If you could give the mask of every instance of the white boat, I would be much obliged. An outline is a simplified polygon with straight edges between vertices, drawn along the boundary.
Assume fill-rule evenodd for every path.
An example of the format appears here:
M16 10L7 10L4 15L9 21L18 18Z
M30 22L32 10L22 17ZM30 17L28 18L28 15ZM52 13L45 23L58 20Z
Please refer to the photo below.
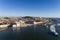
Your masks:
M17 25L13 25L13 27L17 27Z
M56 24L59 25L60 25L60 23Z
M10 24L5 24L7 25L0 25L0 28L8 28L6 27Z
M54 33L56 35L58 35L57 31L56 33L55 25L51 25L50 27L50 31Z

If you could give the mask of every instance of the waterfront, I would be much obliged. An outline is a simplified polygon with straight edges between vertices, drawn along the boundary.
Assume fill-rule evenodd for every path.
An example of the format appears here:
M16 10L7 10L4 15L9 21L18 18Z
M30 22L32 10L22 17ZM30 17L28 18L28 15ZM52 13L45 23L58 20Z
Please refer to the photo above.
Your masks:
M0 40L60 40L60 26L56 26L56 29L59 34L58 37L55 36L50 33L49 29L43 26L42 28L40 25L31 25L33 26L29 26L17 28L12 28L6 29L2 31L1 29L0 34Z

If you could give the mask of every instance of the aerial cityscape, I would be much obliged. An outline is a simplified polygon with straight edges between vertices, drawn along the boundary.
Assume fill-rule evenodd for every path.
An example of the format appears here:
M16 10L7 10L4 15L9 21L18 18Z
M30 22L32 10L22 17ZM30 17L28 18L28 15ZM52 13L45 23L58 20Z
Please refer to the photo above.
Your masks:
M0 40L60 40L60 0L0 0Z
M0 17L0 25L8 25L9 24L17 25L18 24L20 25L20 24L44 24L44 25L48 25L49 23L54 22L55 20L51 19L51 18L44 18L44 17L31 17L31 16L25 16L25 17ZM58 21L56 20L56 21ZM3 27L3 26L2 27Z

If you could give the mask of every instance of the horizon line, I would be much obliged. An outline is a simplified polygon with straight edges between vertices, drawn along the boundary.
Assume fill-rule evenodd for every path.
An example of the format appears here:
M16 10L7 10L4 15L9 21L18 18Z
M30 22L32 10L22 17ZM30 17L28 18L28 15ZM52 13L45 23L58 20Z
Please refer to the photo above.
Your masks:
M49 18L60 18L60 17L52 17L40 16L30 16L33 17L38 17ZM0 16L1 17L26 17L24 16Z

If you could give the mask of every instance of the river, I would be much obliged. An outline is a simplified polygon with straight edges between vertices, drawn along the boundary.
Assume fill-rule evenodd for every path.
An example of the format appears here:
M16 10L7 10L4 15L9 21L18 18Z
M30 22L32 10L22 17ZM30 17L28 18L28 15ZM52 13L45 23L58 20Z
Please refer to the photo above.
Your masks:
M23 27L17 28L12 28L6 29L2 31L0 31L0 40L60 40L60 30L60 26L56 26L56 30L59 34L58 36L55 36L50 33L49 29L43 26L43 27L39 25L34 25L32 26Z

